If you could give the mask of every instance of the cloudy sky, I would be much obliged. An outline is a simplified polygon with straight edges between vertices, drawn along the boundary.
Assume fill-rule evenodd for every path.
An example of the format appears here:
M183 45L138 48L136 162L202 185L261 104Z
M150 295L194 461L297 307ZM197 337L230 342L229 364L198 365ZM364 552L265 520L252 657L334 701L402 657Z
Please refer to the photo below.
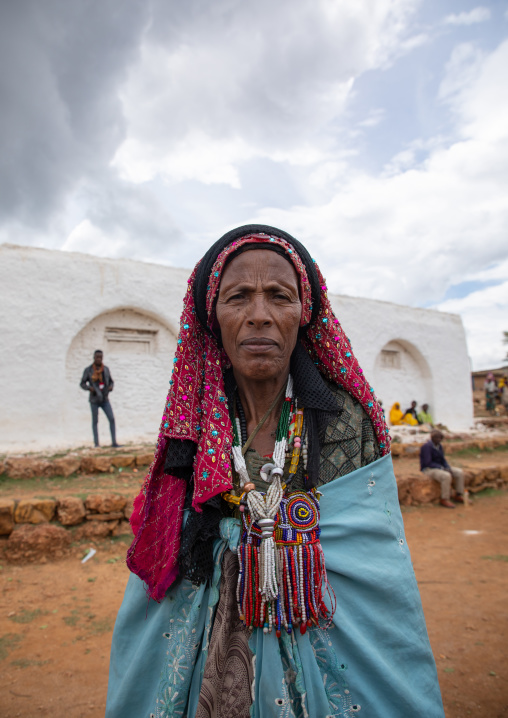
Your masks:
M474 369L500 365L507 349L500 340L508 326L508 1L494 0L481 5L466 0L67 0L14 0L0 4L0 241L191 267L211 242L236 225L256 221L280 226L304 242L323 268L331 291L460 313L465 326Z

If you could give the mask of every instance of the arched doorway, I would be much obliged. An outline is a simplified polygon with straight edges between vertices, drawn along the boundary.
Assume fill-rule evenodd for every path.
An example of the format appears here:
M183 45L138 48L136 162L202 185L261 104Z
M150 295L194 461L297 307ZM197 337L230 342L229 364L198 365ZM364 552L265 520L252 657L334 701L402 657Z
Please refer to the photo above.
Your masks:
M79 331L70 344L66 359L67 404L66 415L70 433L81 437L87 444L91 439L91 421L87 395L80 389L79 385L84 368L92 363L94 350L101 349L104 353L104 362L110 369L115 385L111 398L116 420L118 441L145 439L151 441L155 440L163 408L176 346L176 336L161 319L136 308L121 308L98 315ZM105 446L110 443L108 424L105 416L100 411L99 422L100 443Z
M425 402L433 409L433 397L432 374L427 361L415 345L400 338L389 342L385 345L376 357L374 372L375 381L374 386L378 398L382 400L387 417L390 409L394 402L400 402L402 411L408 408L412 400L416 400L420 409Z

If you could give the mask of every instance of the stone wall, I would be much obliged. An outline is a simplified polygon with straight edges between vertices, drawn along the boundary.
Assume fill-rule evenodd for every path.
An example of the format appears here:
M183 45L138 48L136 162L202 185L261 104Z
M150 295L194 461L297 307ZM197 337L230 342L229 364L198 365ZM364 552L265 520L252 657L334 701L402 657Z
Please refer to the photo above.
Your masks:
M448 314L433 310L408 307L372 300L332 295L331 300L334 310L351 340L355 352L366 375L372 383L385 408L386 415L395 401L400 402L404 411L414 398L419 404L428 403L435 421L444 424L452 431L466 430L473 424L473 407L470 368L470 364L462 321L458 315Z
M132 511L133 497L114 493L91 493L84 497L69 495L51 498L0 499L0 557L6 561L16 563L61 558L68 554L72 542L103 540L110 536L132 536L129 521ZM402 506L419 505L438 502L440 497L440 484L418 472L414 474L397 479L399 501ZM489 487L498 488L508 487L508 466L493 466L465 469L465 483L469 493L475 493Z
M67 553L73 541L91 541L104 539L109 536L132 535L128 520L132 512L132 502L134 497L111 493L90 494L83 499L76 496L65 496L50 499L31 498L19 500L11 499L0 499L0 536L4 537L0 545L0 552L5 560L11 562L23 562L38 561L42 558L61 558Z
M0 475L5 473L8 478L21 480L36 477L50 477L59 476L68 477L79 471L88 474L114 471L115 468L144 467L148 466L153 460L153 450L142 453L132 454L125 453L112 456L105 455L81 454L70 452L62 457L50 459L43 456L18 456L12 455L0 462Z
M419 505L438 502L440 498L440 483L429 478L419 471L414 474L397 479L398 495L400 506ZM489 488L502 489L508 487L508 466L491 465L491 466L474 469L468 468L464 470L465 486L469 494L474 494Z

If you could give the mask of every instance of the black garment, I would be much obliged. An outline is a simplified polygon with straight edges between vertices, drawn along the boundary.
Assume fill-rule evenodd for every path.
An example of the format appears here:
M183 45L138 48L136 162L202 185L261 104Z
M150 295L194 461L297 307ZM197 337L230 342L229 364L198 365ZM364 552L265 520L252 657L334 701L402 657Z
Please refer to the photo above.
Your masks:
M434 444L432 440L430 440L423 444L420 450L420 463L422 471L427 468L440 469L450 471L450 466L445 458L443 448L441 444L438 445Z
M93 364L85 368L80 384L81 388L89 392L89 401L93 404L101 404L107 400L108 396L114 385L108 366L103 366L103 372L104 388L100 390L99 382L92 382L92 376L94 372L94 364ZM89 391L89 388L93 388L93 391Z

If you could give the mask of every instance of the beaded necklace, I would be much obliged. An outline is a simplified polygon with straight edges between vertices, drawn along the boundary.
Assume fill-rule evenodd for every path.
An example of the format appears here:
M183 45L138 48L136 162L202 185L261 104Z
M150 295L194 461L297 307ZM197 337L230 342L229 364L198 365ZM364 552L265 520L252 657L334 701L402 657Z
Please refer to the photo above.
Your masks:
M306 464L305 429L304 409L297 407L293 397L293 381L289 376L278 426L272 461L261 466L260 477L269 485L266 493L258 491L248 475L244 454L253 437L246 438L246 422L241 403L237 402L238 415L233 422L234 434L232 460L240 480L241 496L229 492L222 495L231 504L239 506L244 529L238 550L239 572L236 595L240 618L248 628L261 627L266 634L274 627L279 638L283 626L289 634L297 624L303 635L311 625L319 625L320 618L328 618L334 613L333 600L331 613L324 603L323 585L330 591L327 580L323 554L319 539L319 493L314 489L308 492L298 491L285 495L286 488L296 474L301 456ZM291 436L294 440L287 484L282 481L287 447Z

